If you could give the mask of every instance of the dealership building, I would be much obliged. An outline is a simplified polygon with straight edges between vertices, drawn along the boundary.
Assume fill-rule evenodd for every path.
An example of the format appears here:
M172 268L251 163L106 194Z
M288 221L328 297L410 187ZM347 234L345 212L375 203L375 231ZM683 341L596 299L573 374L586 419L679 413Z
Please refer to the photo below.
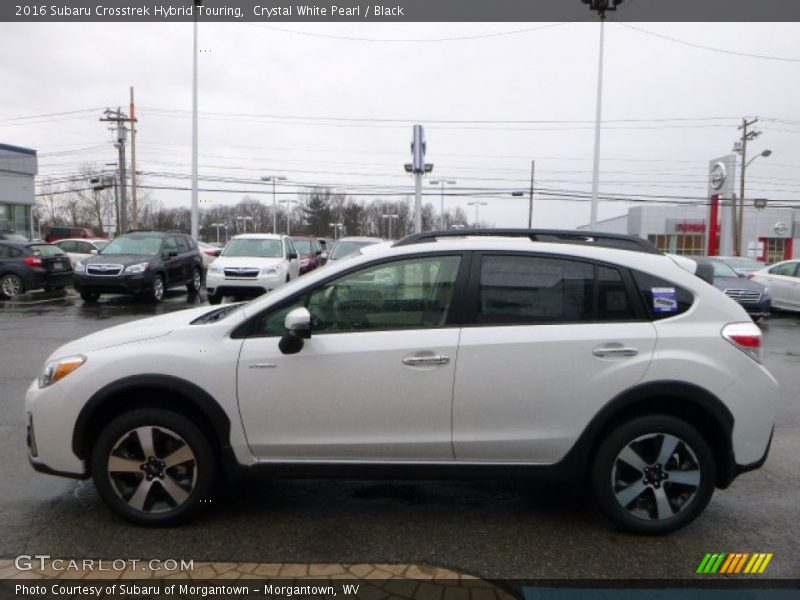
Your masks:
M35 179L38 169L37 154L35 150L0 143L0 231L11 231L32 238L32 229L31 212L35 202Z
M682 205L664 206L643 205L631 207L626 215L597 222L596 231L635 235L648 240L665 252L688 255L709 255L709 209L703 206L694 207ZM746 208L744 212L743 235L745 254L763 262L771 263L792 258L800 254L800 210L788 208ZM733 255L732 245L725 233L730 227L729 219L723 219L718 246L720 255ZM578 229L589 230L589 225Z

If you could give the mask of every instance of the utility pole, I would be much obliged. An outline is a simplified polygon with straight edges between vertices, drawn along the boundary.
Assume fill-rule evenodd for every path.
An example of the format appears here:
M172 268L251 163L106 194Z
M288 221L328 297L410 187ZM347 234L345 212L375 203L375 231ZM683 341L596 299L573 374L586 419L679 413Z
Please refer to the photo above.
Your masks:
M137 190L136 152L136 125L137 120L135 114L134 89L132 85L130 88L130 113L131 147L131 195L132 229L138 229L138 213Z
M111 122L116 123L117 138L114 144L119 153L118 162L120 194L120 212L119 216L120 226L120 233L124 233L128 231L127 208L126 181L126 171L125 146L127 139L127 128L124 124L130 121L130 118L122 112L119 106L115 112L108 108L104 112L105 117L99 120L102 122Z
M440 200L440 217L439 230L446 230L445 218L444 201L444 189L445 185L455 185L457 182L453 180L437 180L428 182L431 185L439 185L441 193Z
M748 128L754 125L758 122L758 117L749 121L746 117L742 119L742 123L738 128L742 133L741 139L739 143L742 160L742 164L740 172L740 183L738 213L736 221L736 231L734 243L735 252L737 256L742 256L743 228L743 224L745 197L745 173L747 165L747 142L754 139L762 133L756 130L748 131Z
M529 208L528 229L532 228L533 201L534 189L534 174L535 162L533 159L531 162L531 172L530 187L529 204Z

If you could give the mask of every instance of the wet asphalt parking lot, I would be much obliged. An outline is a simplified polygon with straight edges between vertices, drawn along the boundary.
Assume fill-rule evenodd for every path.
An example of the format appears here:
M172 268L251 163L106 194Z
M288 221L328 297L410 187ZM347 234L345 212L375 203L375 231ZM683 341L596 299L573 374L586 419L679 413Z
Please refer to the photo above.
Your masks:
M24 554L43 554L67 558L189 558L199 561L358 563L417 563L442 566L488 578L690 578L706 552L774 552L774 557L764 577L797 578L800 572L800 315L778 315L765 324L765 363L781 384L782 392L771 455L763 469L740 476L728 490L717 491L705 513L690 526L665 538L636 537L613 530L599 517L581 488L547 483L481 482L271 480L252 477L220 488L200 521L177 528L147 529L125 523L106 510L89 481L76 481L36 473L28 465L23 404L25 390L37 375L45 358L61 344L112 325L206 303L204 295L190 300L185 293L171 292L164 303L154 305L111 296L89 306L71 293L64 296L34 295L24 302L0 304L0 559Z

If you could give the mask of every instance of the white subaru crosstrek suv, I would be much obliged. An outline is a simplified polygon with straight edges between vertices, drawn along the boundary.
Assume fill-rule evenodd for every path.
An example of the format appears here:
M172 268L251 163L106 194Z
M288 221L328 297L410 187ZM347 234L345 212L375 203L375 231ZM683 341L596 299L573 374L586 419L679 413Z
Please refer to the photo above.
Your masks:
M209 264L206 279L207 296L210 304L219 304L225 296L250 297L261 295L274 289L299 276L299 262L297 252L290 237L285 235L271 234L242 234L232 238L225 247L218 258Z
M604 515L624 530L653 534L669 532L689 523L703 511L715 488L726 488L738 475L763 465L771 442L779 386L760 361L761 333L740 305L639 238L580 232L464 230L418 234L309 274L249 303L192 309L117 326L69 343L53 353L25 397L30 461L38 471L80 478L92 477L102 498L118 514L141 525L183 521L206 507L215 479L243 468L266 467L272 474L411 477L418 473L551 477L587 483Z

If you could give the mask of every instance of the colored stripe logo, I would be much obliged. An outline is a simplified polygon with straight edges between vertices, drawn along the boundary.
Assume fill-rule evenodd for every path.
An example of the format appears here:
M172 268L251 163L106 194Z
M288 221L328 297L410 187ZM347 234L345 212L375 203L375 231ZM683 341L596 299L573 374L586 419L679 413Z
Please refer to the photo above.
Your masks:
M761 574L765 571L773 556L773 553L707 553L699 565L696 571L697 574Z

